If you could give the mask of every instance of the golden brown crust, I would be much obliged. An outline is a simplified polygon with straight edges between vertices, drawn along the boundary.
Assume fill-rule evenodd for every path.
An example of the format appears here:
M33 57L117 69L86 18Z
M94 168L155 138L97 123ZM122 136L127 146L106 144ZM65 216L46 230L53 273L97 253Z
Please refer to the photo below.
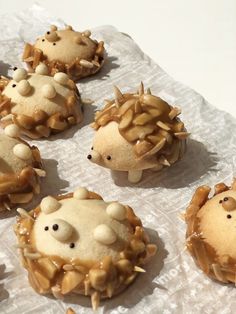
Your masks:
M30 69L35 70L36 66L41 62L46 64L49 70L49 74L53 76L56 72L63 72L67 74L73 81L77 81L82 78L92 75L98 72L104 63L104 42L100 41L99 43L93 42L96 43L96 50L94 55L93 60L89 60L89 61L78 58L72 62L68 64L57 60L49 61L40 49L36 48L32 45L26 42L23 54L22 59L27 65Z
M210 277L214 279L218 280L222 282L236 282L236 260L229 256L219 256L214 248L206 242L202 235L200 227L200 221L197 215L199 211L205 203L209 200L208 196L210 192L210 187L206 186L200 186L196 191L186 211L185 216L185 220L187 224L186 240L186 244L187 248L194 259L197 265ZM221 193L230 189L235 190L235 179L231 187L227 186L223 183L220 183L215 186L215 195Z
M60 298L73 292L90 296L94 310L98 307L100 298L109 298L121 291L131 283L136 277L138 272L143 272L142 266L156 253L156 244L149 244L149 239L142 226L140 219L136 216L131 208L127 206L127 221L131 224L133 232L130 240L123 251L119 253L120 258L114 262L110 256L104 256L104 259L98 261L94 260L83 261L78 259L71 261L66 260L56 256L44 256L38 252L31 242L31 233L34 225L34 221L40 212L40 207L36 208L25 215L18 217L14 230L17 236L23 265L27 270L29 275L29 280L32 286L38 293L45 294L52 293L56 298ZM102 199L97 193L89 192L89 199ZM58 197L58 199L63 199L72 197L72 193Z
M50 116L43 110L36 110L32 116L21 114L12 113L12 109L14 105L11 101L11 99L1 93L10 81L1 75L0 80L0 125L4 128L8 125L13 123L17 125L20 129L21 133L33 139L37 139L43 137L48 137L52 134L56 134L63 131L73 125L79 123L82 119L82 113L80 107L80 95L75 83L71 80L68 81L67 87L71 90L71 94L66 101L65 105L67 114L63 115L59 112L56 113ZM10 115L9 119L5 118Z
M145 94L142 82L139 91L135 94L122 94L115 86L115 100L107 101L104 108L100 111L96 112L95 116L95 120L92 127L96 130L112 121L116 121L121 135L129 142L134 144L134 153L138 159L150 158L156 155L157 161L157 165L169 166L181 158L185 150L185 143L189 133L186 132L184 125L177 117L180 113L180 109L171 106L160 98L150 94L150 89Z
M27 143L22 140L18 138L18 140L31 148L33 158L33 162L31 166L24 167L20 173L10 174L6 174L0 175L0 211L5 210L9 210L18 204L24 204L30 202L35 194L40 194L40 176L46 175L43 169L41 157L38 148L34 146L30 147Z

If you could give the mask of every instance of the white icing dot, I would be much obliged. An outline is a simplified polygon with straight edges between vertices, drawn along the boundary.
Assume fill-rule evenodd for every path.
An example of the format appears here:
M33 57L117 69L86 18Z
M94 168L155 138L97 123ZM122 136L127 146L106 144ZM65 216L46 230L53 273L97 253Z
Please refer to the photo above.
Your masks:
M37 74L44 75L48 75L48 68L44 63L40 63L35 69L35 71Z
M115 242L117 238L116 233L108 226L104 224L99 224L94 230L94 234L93 232L94 238L95 240L103 244L109 245Z
M126 217L126 208L121 204L117 202L112 202L114 203L109 204L106 209L107 214L111 217L117 220L121 221L125 219Z
M6 127L4 130L4 132L7 136L15 138L19 136L20 134L20 130L18 126L14 124L11 124L7 126Z
M62 85L66 85L68 82L69 78L67 74L62 72L59 72L54 75L54 80L58 83Z
M53 85L49 84L44 84L46 85L43 85L42 89L42 93L44 97L50 99L55 97L56 95L56 91Z
M81 187L77 189L76 189L74 193L73 192L73 197L76 199L81 200L90 198L89 197L89 191L85 188Z
M54 220L50 222L49 232L55 239L62 242L68 240L71 236L73 232L73 228L69 223L64 220L60 219L54 219Z
M25 80L22 80L18 83L16 88L17 88L18 93L23 96L27 95L30 92L31 88L31 87L28 81L24 79Z
M16 144L13 149L13 151L14 155L23 160L28 160L32 157L32 153L31 150L26 144L20 143L21 144Z
M20 82L22 80L26 79L28 74L27 75L27 71L25 69L21 68L17 69L16 69L13 74L13 80L17 81L15 82Z
M58 200L50 196L46 196L48 197L43 198L40 205L41 211L45 214L49 214L59 209L61 205Z

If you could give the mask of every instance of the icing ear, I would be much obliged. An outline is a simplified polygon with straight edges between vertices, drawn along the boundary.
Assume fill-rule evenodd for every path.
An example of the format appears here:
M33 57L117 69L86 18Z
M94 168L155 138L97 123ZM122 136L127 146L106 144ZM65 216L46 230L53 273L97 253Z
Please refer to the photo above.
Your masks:
M94 234L93 232L94 238L95 240L103 244L107 245L111 244L115 242L117 238L116 233L108 226L104 224L99 224L94 230Z
M16 69L13 74L13 80L17 81L15 82L20 82L22 80L26 79L28 74L26 70L22 68L18 68L20 69Z
M45 214L49 214L59 209L61 205L58 200L50 196L46 196L48 197L43 198L40 205L41 211Z
M73 30L72 26L68 25L66 25L65 28L65 30Z
M84 35L86 37L90 37L91 33L91 31L89 30L87 30L83 32L82 35Z
M122 205L120 203L114 202L110 204L109 204L106 209L107 214L111 217L117 220L121 221L125 219L126 217L126 208Z
M62 85L66 85L67 84L69 79L68 75L62 72L59 72L54 75L54 80L58 83Z
M85 188L81 187L77 189L76 189L74 193L73 192L73 197L76 199L81 200L90 198L89 197L89 191Z
M53 85L49 84L46 84L42 86L42 93L45 98L51 99L55 97L56 95L56 91Z
M45 38L50 42L54 42L58 40L59 38L56 32L57 31L49 31L45 34Z
M14 155L23 160L28 160L32 157L32 153L30 148L26 145L22 143L18 144L16 144L13 149L13 151Z
M31 87L28 81L24 79L22 80L18 83L16 89L17 87L17 91L20 95L25 96L31 91Z
M7 126L6 127L4 130L5 135L9 136L10 137L15 138L19 137L20 133L20 129L17 125L13 124L11 124Z
M232 197L226 197L222 200L222 204L223 208L227 211L231 211L236 210L236 200Z
M37 74L44 75L48 75L49 71L48 72L48 68L44 63L40 63L35 69L35 71Z
M57 26L53 25L51 25L50 28L51 31L57 31Z
M49 229L50 234L57 240L61 242L67 241L71 236L73 232L73 228L69 223L64 220L60 219L54 219L51 223L51 225Z

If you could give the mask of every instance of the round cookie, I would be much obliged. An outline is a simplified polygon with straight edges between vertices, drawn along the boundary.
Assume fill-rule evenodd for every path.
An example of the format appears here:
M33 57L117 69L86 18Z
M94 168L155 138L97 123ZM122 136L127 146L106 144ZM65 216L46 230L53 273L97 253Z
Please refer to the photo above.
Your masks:
M144 272L143 266L156 252L156 245L150 243L149 239L142 226L140 219L136 216L131 208L116 202L106 202L98 195L83 188L79 188L73 193L55 198L51 196L45 197L37 208L28 213L19 211L21 215L17 220L15 230L18 240L24 267L28 270L30 284L40 294L52 294L57 298L62 298L66 295L74 293L90 296L93 308L97 308L101 298L110 298L120 292L133 282L139 272ZM22 230L26 231L22 237Z
M45 172L42 168L42 164L39 150L34 146L30 146L18 137L19 129L16 125L9 125L5 130L5 134L0 133L0 211L9 210L17 205L27 203L32 200L34 195L40 193L40 182L39 178L45 176Z
M236 279L235 275L236 271L236 249L235 245L236 223L236 182L235 179L231 187L229 187L223 183L217 184L215 187L215 191L213 197L208 197L211 190L209 186L202 186L197 189L193 197L189 206L186 211L185 218L187 225L186 241L187 247L194 259L196 263L209 277L225 283L230 282L236 283Z
M71 26L67 26L64 30L58 30L56 26L52 25L50 31L47 31L45 35L38 38L34 45L26 43L23 55L23 61L25 61L30 68L34 70L39 63L42 62L48 66L50 74L53 75L57 72L65 72L69 77L75 81L81 78L94 74L100 70L104 62L104 44L102 41L98 42L90 38L91 33L89 30L82 32L74 31Z
M17 125L20 129L22 134L34 139L42 137L47 137L53 134L60 132L73 125L81 122L82 116L79 92L74 82L64 73L57 73L52 77L48 75L48 67L44 64L39 64L36 68L36 73L29 73L24 69L20 69L14 68L13 78L10 80L0 77L0 109L1 125L4 127L13 123Z
M149 88L145 94L142 82L138 92L133 94L122 94L119 89L115 86L115 99L107 102L104 108L95 114L95 120L92 126L96 131L94 138L91 153L86 157L91 161L99 165L113 170L124 171L128 171L128 181L135 183L141 180L142 176L142 170L147 169L160 170L165 166L169 166L181 158L185 151L186 138L190 135L186 131L184 125L177 116L181 113L180 108L172 107L160 98L151 94Z

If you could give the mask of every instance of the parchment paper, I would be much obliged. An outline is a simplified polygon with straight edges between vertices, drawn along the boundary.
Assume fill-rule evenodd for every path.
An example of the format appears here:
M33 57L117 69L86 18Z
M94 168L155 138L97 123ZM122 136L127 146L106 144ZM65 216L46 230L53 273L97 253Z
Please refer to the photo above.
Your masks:
M230 183L235 172L236 158L236 121L228 114L213 107L199 94L173 79L148 57L142 51L129 36L121 33L111 26L103 26L93 30L92 36L99 40L104 40L108 58L104 67L97 75L81 81L78 85L82 97L94 100L94 105L85 107L85 118L82 124L47 140L31 141L40 148L48 175L42 184L42 197L48 194L56 194L70 191L79 186L85 186L99 193L107 200L118 200L132 206L141 219L159 248L158 254L147 267L147 272L139 276L135 283L120 295L101 304L98 313L128 313L132 314L145 313L208 313L236 313L236 289L231 285L224 285L211 281L197 268L189 254L184 250L185 236L185 224L178 216L185 209L196 187L202 184L214 185L220 181ZM128 183L125 173L113 178L109 170L89 163L86 158L91 146L93 131L89 125L93 118L94 111L102 105L102 100L112 98L112 85L116 84L124 91L136 89L142 79L146 88L150 87L153 93L159 95L170 103L182 107L182 118L188 130L192 134L188 144L188 150L183 160L159 173L150 171L146 171L142 182L134 186ZM12 228L15 221L15 212L0 215L0 264L6 264L5 274L0 276L0 313L16 314L31 313L57 314L64 313L70 305L78 313L92 313L89 299L81 296L69 298L62 302L49 297L37 295L28 283L26 271L20 266L17 251L15 247L16 240ZM37 5L24 12L0 17L0 31L1 35L0 46L0 69L2 75L11 75L10 66L21 66L20 58L25 41L33 42L38 35L45 33L51 23L62 26L63 22L50 16Z

